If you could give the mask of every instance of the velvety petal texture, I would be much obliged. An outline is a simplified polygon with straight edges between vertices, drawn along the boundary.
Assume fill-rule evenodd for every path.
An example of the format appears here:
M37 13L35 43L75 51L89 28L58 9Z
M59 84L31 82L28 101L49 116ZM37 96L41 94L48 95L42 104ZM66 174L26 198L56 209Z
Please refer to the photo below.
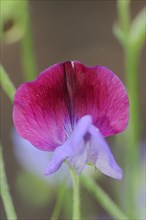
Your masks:
M37 79L32 82L25 83L19 87L15 96L13 114L13 118L16 129L20 136L28 140L36 147L42 150L52 151L64 144L67 139L71 136L78 121L85 115L90 115L93 121L93 125L97 127L103 136L109 136L121 132L126 128L128 121L128 99L125 88L119 78L111 71L105 67L98 66L88 67L78 62L72 62L69 61L54 65L45 70L39 75Z
M14 101L13 118L16 129L20 136L30 141L33 145L42 150L52 151L58 146L62 144L65 141L66 137L64 126L69 120L68 107L67 109L66 99L67 93L66 84L64 81L64 69L62 64L58 64L51 67L47 69L39 75L37 79L32 82L25 83L20 86L16 93Z
M93 120L93 124L97 127L104 136L109 136L123 131L127 127L129 106L127 94L125 88L120 80L112 71L105 67L99 66L92 67L88 67L77 62L74 62L74 70L76 81L75 110L75 117L78 119L85 115L91 115Z

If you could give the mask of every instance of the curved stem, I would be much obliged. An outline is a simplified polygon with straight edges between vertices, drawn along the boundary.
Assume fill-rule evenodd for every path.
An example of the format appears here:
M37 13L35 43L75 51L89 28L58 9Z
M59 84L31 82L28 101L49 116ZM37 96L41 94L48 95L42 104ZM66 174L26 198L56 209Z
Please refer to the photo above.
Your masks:
M65 183L63 182L60 189L57 199L55 207L52 214L50 218L50 220L55 220L53 219L57 220L59 216L62 206L64 197L65 190L66 186L65 188Z
M118 10L118 14L120 27L122 31L123 33L124 31L125 37L127 37L129 31L130 25L130 15L129 10L130 0L123 1L119 0L117 2Z
M137 208L136 202L137 194L136 196L137 190L137 179L138 181L137 175L139 167L139 147L140 133L139 112L139 108L138 85L138 67L139 55L138 51L131 42L130 34L130 30L131 26L129 16L130 18L130 14L129 5L130 1L122 1L118 0L118 5L119 25L125 36L125 46L123 47L125 63L126 81L128 94L129 96L130 112L130 116L129 125L126 134L127 134L126 139L127 145L126 143L125 154L125 183L126 199L124 199L125 210L127 210L127 211L131 217L131 218L135 218L136 214L136 206ZM127 19L127 24L126 22Z
M5 170L3 157L2 152L2 147L0 143L0 166L1 182L1 192L0 190L2 200L4 205L5 210L7 217L8 220L17 220L17 218L13 204L9 190L9 189L6 176Z
M71 175L72 175L73 185L73 220L80 220L80 199L79 184L79 178L76 174L74 170L70 167Z
M129 126L127 130L127 136L126 134L127 142L128 144L126 149L124 150L126 151L125 158L126 163L125 164L125 187L127 192L126 195L127 198L125 202L125 207L131 216L132 217L134 218L136 214L136 204L137 182L138 180L137 175L139 167L139 151L140 133L139 112L139 108L138 87L138 54L136 54L132 47L128 46L125 50L125 59L127 82L127 88L129 96L130 108L130 115Z
M13 102L14 98L14 95L16 90L13 84L8 75L3 67L3 66L0 65L0 75L1 75L0 79L1 85L3 89L6 93L11 101Z
M120 209L117 205L117 204L113 202L109 196L103 190L94 180L88 177L84 176L82 176L81 181L82 179L82 183L86 189L88 189L94 196L103 208L116 220L127 220L129 219Z
M129 6L130 0L124 1L118 0L118 7L119 29L121 30L122 34L125 38L124 40L125 44L121 46L123 46L124 55L125 63L126 81L127 89L129 97L130 111L130 116L129 125L126 134L125 157L125 172L124 191L126 192L123 203L126 211L132 218L138 218L137 213L137 190L138 180L139 160L140 156L139 152L140 136L141 129L139 117L140 115L139 102L138 89L138 79L139 75L138 70L139 61L140 49L142 45L144 33L143 28L141 33L141 27L134 35L140 34L140 41L134 41L131 33L134 23L130 22L130 10ZM136 22L139 27L143 26L143 16L142 19L142 23L136 16Z

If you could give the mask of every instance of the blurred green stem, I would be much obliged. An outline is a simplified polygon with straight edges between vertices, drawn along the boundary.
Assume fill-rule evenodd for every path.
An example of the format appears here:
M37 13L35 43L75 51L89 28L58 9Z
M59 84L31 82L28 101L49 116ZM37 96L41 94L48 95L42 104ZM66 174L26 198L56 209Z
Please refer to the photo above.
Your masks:
M135 34L131 35L130 12L129 8L130 2L129 0L125 1L118 0L118 11L119 21L118 28L119 32L123 39L121 42L124 52L125 63L126 81L127 88L129 99L130 108L130 112L129 125L126 133L126 137L125 158L125 194L124 201L125 209L131 218L136 218L136 202L137 182L138 178L137 176L138 172L139 150L140 132L139 109L138 86L138 66L139 54L139 50L135 47L133 39L134 35ZM137 30L140 31L140 29ZM135 32L138 33L140 32ZM119 40L120 42L120 37Z
M14 95L16 90L13 84L8 75L3 67L3 66L0 65L0 82L3 89L6 93L12 102L13 102L14 98Z
M79 177L78 177L73 169L73 168L70 167L70 171L72 176L73 184L73 218L71 219L75 220L79 220L81 219L80 214L80 199L79 184Z
M96 182L91 178L84 176L81 177L82 183L87 190L92 193L99 203L111 216L112 217L116 220L127 220L129 219L119 208L116 203L113 202L110 198Z
M137 184L138 176L137 178L139 159L139 155L140 131L139 110L138 89L138 56L129 44L129 47L127 46L124 51L125 57L126 80L130 106L129 126L127 131L126 136L127 143L125 151L125 186L126 194L125 203L125 207L132 219L132 217L136 217L136 212L137 188Z
M126 35L128 35L130 24L130 16L129 9L130 1L128 0L118 0L117 5L118 3L117 7L118 5L118 12L120 27L125 34Z
M2 200L4 205L5 210L7 217L8 220L16 220L17 218L14 207L12 201L8 186L7 179L5 171L4 162L2 151L2 147L0 143L0 172L1 185L0 183L1 192L0 190Z
M26 29L23 37L21 41L22 57L22 65L24 73L24 76L27 81L30 81L34 79L37 73L37 66L35 58L34 49L32 34L32 32L30 20L29 9L29 5L28 0L25 0L26 2L24 11L25 15Z
M4 161L2 151L2 147L0 143L0 171L1 179L0 177L1 183L0 181L0 186L1 192L0 190L2 200L4 205L5 210L7 217L8 220L16 220L17 218L13 205L10 193L9 194L9 189L7 181L6 173L5 172ZM5 70L1 65L0 68L0 72L1 78L0 76L1 85L4 90L12 102L13 102L15 92L15 88L8 75Z
M60 188L60 190L58 195L56 204L52 214L50 220L55 220L59 219L59 215L62 207L64 196L65 191L66 187L64 186L66 186L64 182L63 182Z

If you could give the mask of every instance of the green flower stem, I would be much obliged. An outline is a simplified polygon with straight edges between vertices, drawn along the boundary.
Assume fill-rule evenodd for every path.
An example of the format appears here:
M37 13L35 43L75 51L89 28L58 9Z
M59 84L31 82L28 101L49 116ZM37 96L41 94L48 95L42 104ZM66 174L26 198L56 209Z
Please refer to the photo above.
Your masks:
M130 1L124 1L118 0L119 27L123 34L124 38L124 42L123 46L125 62L126 82L129 99L130 107L130 114L129 125L126 134L126 142L127 142L125 150L125 192L126 192L124 200L125 209L131 218L136 218L136 202L137 182L138 178L137 178L139 159L139 151L138 147L139 147L140 134L139 111L138 85L138 72L139 50L135 46L132 40L130 23L129 6ZM127 24L126 22L127 19ZM140 46L141 48L141 43Z
M138 55L133 51L132 47L128 46L130 47L125 48L124 52L125 54L126 76L127 88L129 96L130 108L130 115L129 126L126 135L127 143L125 151L126 151L125 158L125 188L126 192L125 207L129 213L130 216L134 218L136 214L136 198L137 186L138 176L137 178L139 163L139 152L140 134L139 109L138 88Z
M8 220L17 220L17 218L14 207L12 201L11 196L10 194L8 185L5 171L4 162L2 152L2 147L0 143L0 173L1 177L0 188L1 188L0 192L1 196L4 206L7 217Z
M73 220L79 220L81 219L80 214L80 199L79 184L79 178L76 174L74 170L70 167L70 171L72 176L73 184Z
M128 0L122 0L124 1L118 0L117 3L118 8L118 12L120 27L123 33L124 31L125 35L128 35L129 30L130 26L130 16L129 9L130 1Z
M119 208L116 203L114 203L111 199L96 182L92 179L88 177L84 176L81 177L82 183L82 184L88 191L92 193L99 203L111 216L112 217L116 220L127 220L129 219Z
M32 31L30 22L29 9L29 5L28 0L24 0L26 1L26 4L24 10L25 15L26 29L23 37L21 41L22 57L22 65L24 73L25 80L30 81L34 79L36 75L37 71L37 67L35 58L34 49L32 34Z
M16 90L8 75L3 67L0 65L0 82L3 89L6 93L12 102L13 102L14 98L14 95Z
M61 210L64 198L65 190L66 189L65 185L66 187L65 183L63 183L60 188L60 190L58 195L56 204L52 214L50 220L55 220L59 219L59 215Z

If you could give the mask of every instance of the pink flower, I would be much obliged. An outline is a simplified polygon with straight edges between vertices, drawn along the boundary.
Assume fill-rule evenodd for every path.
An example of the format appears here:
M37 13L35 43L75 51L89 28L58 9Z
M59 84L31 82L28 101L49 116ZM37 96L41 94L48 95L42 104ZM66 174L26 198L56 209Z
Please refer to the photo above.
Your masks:
M50 151L54 151L53 155L46 169L46 174L54 173L62 164L65 160L75 169L78 175L84 168L86 163L90 162L94 164L96 168L105 174L114 178L121 179L122 177L122 172L120 168L117 164L104 138L105 137L124 131L128 123L128 117L129 105L126 91L120 79L111 71L105 67L98 66L88 67L78 62L67 62L57 64L50 67L41 73L34 81L22 84L16 93L14 102L13 117L16 129L20 136L30 141L33 145L41 150Z

